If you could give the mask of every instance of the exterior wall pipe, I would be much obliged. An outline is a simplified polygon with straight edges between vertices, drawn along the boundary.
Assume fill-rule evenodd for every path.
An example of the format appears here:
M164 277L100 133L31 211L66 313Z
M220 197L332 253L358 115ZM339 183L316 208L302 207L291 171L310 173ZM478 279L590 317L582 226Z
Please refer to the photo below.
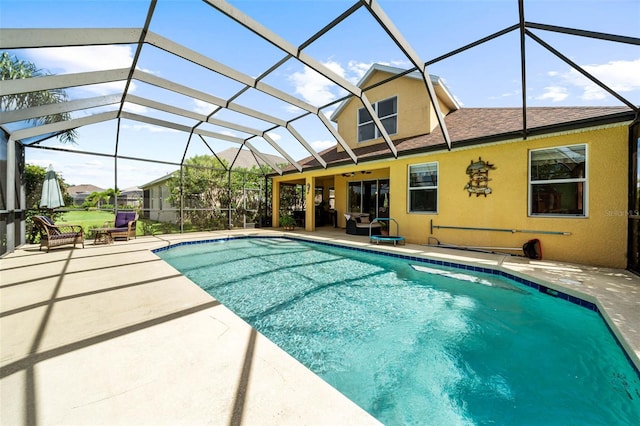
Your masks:
M529 233L551 235L563 235L567 236L571 235L571 232L553 231L531 230L508 229L506 228L493 228L471 227L445 226L434 225L432 220L430 220L430 234L433 234L433 229L450 229L463 230L486 231L502 232L519 233Z

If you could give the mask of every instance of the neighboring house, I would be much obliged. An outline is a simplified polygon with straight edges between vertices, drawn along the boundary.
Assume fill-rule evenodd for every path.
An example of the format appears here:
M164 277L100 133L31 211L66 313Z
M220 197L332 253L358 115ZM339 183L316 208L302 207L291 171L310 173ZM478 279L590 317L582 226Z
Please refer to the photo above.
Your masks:
M176 206L169 202L170 193L167 183L178 171L175 171L145 184L141 186L143 193L143 213L142 217L157 221L164 222L177 223L179 212ZM229 148L217 154L217 158L221 160L225 160L235 168L239 167L249 169L255 166L265 164L261 161L257 162L252 153L245 149ZM284 158L272 155L266 155L270 160L277 164L285 164L286 160Z
M302 173L289 166L283 176L273 176L273 221L278 224L280 184L297 183L316 190L306 192L306 205L313 205L315 194L334 192L339 227L346 227L346 213L369 213L370 218L391 216L399 223L400 233L409 243L424 244L432 242L463 246L520 248L529 239L539 238L546 259L622 268L627 267L627 257L637 256L638 231L628 227L628 209L630 161L638 141L638 126L631 109L624 107L577 107L527 108L527 138L523 138L523 108L461 108L438 77L431 78L452 144L452 150L448 150L423 80L419 74L411 73L385 84L375 84L405 70L375 64L359 83L359 87L373 87L365 92L397 149L397 159L393 156L358 98L351 98L340 104L332 117L347 145L359 158L357 166L340 144L319 153L328 166L325 170L313 156L300 161ZM314 230L316 208L304 212L306 230Z
M75 206L80 206L84 203L87 196L94 192L102 192L106 190L96 186L88 184L83 184L81 185L71 186L67 188L67 193L73 198L73 202Z
M169 180L173 178L174 172L140 186L143 191L143 210L142 217L148 219L161 222L176 223L178 220L178 209L168 200L171 194L167 184Z
M142 188L136 187L131 187L121 191L117 198L118 200L118 207L132 207L137 208L142 206L143 192Z

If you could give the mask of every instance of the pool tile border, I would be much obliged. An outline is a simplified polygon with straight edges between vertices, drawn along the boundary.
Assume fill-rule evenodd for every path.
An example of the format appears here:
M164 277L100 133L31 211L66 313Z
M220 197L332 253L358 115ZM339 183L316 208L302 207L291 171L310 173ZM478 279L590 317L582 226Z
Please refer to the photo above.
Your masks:
M408 260L414 262L425 263L433 265L455 268L499 276L509 279L534 289L551 296L556 297L586 308L599 314L600 312L596 304L548 287L538 283L498 269L437 260L403 254L375 250L368 248L356 247L321 241L310 240L286 236L236 236L176 243L164 247L152 250L153 253L165 251L179 246L211 243L241 239L272 239L276 238L300 241L352 250Z
M247 236L224 237L201 240L180 242L152 250L153 253L163 252L180 246L213 243L243 239L284 239L334 247L360 252L369 253L439 266L449 267L500 276L524 285L552 297L558 298L590 310L598 314L603 320L609 331L636 373L640 376L640 369L633 361L627 352L614 331L604 317L598 306L594 303L546 286L499 269L431 259L403 254L384 251L368 248L307 239L288 236L273 236L255 235Z

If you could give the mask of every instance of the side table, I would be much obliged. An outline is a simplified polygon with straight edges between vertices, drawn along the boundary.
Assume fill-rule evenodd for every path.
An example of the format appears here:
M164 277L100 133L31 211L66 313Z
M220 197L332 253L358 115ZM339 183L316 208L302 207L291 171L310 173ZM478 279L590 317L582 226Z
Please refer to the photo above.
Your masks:
M109 244L113 242L112 234L107 229L103 228L89 228L90 235L94 235L94 245L101 244Z

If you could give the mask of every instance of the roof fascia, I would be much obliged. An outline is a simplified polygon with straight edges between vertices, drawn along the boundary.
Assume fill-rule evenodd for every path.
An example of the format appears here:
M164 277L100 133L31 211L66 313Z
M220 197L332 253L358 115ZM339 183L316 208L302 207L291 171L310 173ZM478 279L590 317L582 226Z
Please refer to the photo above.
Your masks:
M626 125L634 120L636 116L633 111L629 111L589 118L570 122L538 127L529 129L528 134L529 138L534 137L551 137L559 133L578 130L588 130L602 126L613 125ZM521 131L518 130L509 132L477 138L455 141L454 144L456 148L480 146L488 144L503 143L511 141L517 141L524 142ZM399 158L438 151L444 151L442 144L402 151L399 154ZM328 169L351 164L347 159L342 159L328 164L324 169ZM370 162L390 158L385 154L368 156L361 164L365 164ZM304 172L320 169L318 166L306 166L303 171ZM284 175L295 173L294 171L285 171Z

